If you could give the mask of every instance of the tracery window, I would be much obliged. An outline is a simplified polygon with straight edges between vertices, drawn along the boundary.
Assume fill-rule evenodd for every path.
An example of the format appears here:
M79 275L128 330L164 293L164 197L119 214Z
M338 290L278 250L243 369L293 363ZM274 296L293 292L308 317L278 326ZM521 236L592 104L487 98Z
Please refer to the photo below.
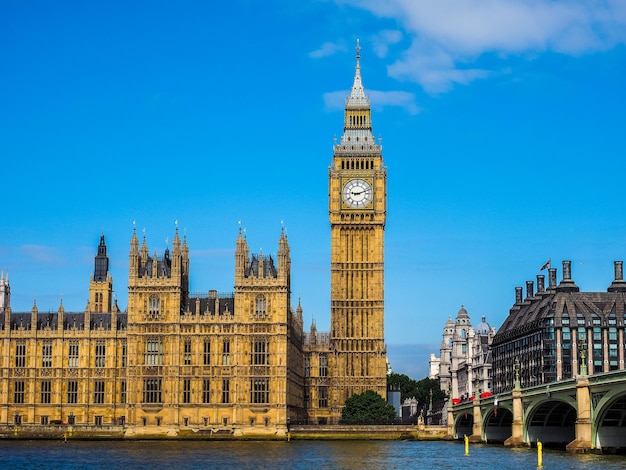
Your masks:
M210 365L210 340L205 338L204 343L203 365Z
M14 403L17 404L22 404L26 401L24 400L25 394L25 382L22 380L14 382Z
M210 403L210 380L208 379L203 379L202 402L205 403Z
M269 403L269 392L268 379L255 378L251 380L251 403Z
M191 365L191 339L189 338L185 338L184 343L184 365Z
M267 303L265 295L261 295L256 296L255 305L255 316L259 318L263 318L266 316L267 310Z
M327 377L328 373L328 360L327 355L323 354L319 356L319 376L322 377Z
M144 403L161 403L161 385L162 383L160 378L148 378L144 380Z
M160 313L160 300L158 296L156 295L151 295L149 299L149 316L152 317L158 317Z
M69 381L68 383L67 394L67 400L68 404L74 404L78 403L78 382L76 381Z
M94 398L93 402L96 404L103 404L105 401L105 382L102 380L98 380L94 382Z
M41 382L41 403L43 404L47 404L51 403L51 381L47 380L45 380Z
M328 392L327 387L323 386L324 387L319 387L318 392L318 404L319 408L326 408L328 405Z
M187 404L191 402L191 380L189 379L184 379L183 382L183 403Z
M78 341L72 341L69 345L69 367L71 368L75 368L79 366L79 345Z
M261 339L255 339L253 342L253 350L252 365L269 365L269 344L265 338Z
M24 368L26 365L26 343L23 341L21 341L16 344L16 359L15 366L19 368Z
M47 368L53 367L52 366L52 343L47 341L43 344L42 349L42 367Z
M222 382L222 403L229 403L230 401L230 380L228 379L223 379Z
M106 367L105 366L105 361L106 347L105 343L101 342L100 342L96 344L95 349L95 367L100 368Z
M222 365L230 365L230 341L228 340L224 340L223 343L223 350Z
M163 346L161 340L157 338L151 338L146 341L144 348L145 348L144 355L144 364L150 366L155 366L163 364Z

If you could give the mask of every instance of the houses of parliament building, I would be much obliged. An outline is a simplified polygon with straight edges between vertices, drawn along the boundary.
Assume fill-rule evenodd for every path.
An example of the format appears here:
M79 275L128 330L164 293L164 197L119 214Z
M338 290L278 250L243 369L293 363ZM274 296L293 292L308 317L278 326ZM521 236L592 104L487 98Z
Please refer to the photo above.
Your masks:
M243 436L286 433L289 423L338 423L347 397L372 389L385 398L387 365L384 338L384 231L386 219L386 173L381 148L372 135L370 104L361 81L359 45L353 85L345 106L343 135L334 148L328 179L331 246L331 331L318 333L313 323L308 333L304 331L301 303L291 303L290 247L284 230L279 234L276 258L250 252L245 234L240 231L235 241L234 292L225 295L212 290L199 294L189 293L189 248L186 236L180 237L176 226L171 248L160 255L150 251L145 235L141 241L134 228L130 241L128 276L128 307L123 311L114 299L105 236L101 235L89 284L89 298L84 312L65 312L62 302L55 313L39 313L36 302L30 312L12 312L8 274L0 277L0 424L18 427L65 423L76 427L99 429L118 426L127 435L178 435L183 432L220 432Z

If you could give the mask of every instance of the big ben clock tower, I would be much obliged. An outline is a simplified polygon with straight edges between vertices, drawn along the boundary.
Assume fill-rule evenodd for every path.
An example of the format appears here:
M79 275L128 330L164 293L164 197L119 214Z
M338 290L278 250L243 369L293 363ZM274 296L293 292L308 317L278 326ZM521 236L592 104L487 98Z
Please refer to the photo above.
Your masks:
M344 131L339 143L334 146L333 160L329 170L329 214L331 230L331 346L333 353L330 359L333 372L330 387L331 406L342 407L347 397L372 389L386 398L386 376L387 366L384 339L384 233L386 218L386 171L382 155L382 146L377 144L372 132L370 103L363 88L360 69L360 47L357 40L356 55L356 70L351 92L346 101L344 117Z

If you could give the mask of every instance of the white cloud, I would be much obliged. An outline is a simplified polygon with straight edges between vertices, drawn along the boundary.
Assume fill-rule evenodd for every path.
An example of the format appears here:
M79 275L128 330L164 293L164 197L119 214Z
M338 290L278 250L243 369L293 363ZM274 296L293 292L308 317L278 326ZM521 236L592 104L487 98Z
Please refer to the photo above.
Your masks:
M64 261L57 248L40 245L23 245L18 248L21 255L28 258L33 262L39 264L56 264Z
M386 56L388 52L389 46L399 43L402 39L402 33L397 30L383 30L372 38L372 44L374 52L377 56L382 58Z
M500 58L514 54L534 54L546 51L575 55L605 50L626 41L626 2L621 0L389 0L382 2L375 0L337 0L369 11L380 17L394 19L412 39L412 44L399 60L389 67L390 76L417 81L429 92L447 91L454 83L465 83L489 75L492 71L469 68L462 66L487 53L496 53ZM385 43L377 36L374 40L375 50L382 57L387 51Z
M321 58L329 56L335 54L336 52L345 50L345 46L335 43L329 42L325 42L320 48L309 53L309 57L314 58Z
M368 90L368 94L372 107L382 108L388 106L392 106L401 107L411 114L417 114L420 110L416 103L415 94L402 91L384 91ZM345 91L326 92L323 96L326 109L331 110L337 110L344 109L347 97L349 93Z

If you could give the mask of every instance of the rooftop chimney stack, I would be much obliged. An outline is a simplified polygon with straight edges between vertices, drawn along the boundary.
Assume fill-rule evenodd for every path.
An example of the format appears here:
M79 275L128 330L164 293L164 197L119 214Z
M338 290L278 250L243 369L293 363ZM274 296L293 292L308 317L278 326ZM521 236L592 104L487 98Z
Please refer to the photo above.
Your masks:
M545 276L540 274L541 275L537 275L537 293L543 293L545 290Z
M623 261L614 261L614 270L615 278L614 280L607 290L609 292L626 292L626 283L623 278Z
M518 305L522 303L522 287L515 287L515 304L519 304Z
M534 295L534 282L532 281L526 281L526 300L531 299Z
M579 290L578 286L574 282L571 277L571 260L565 260L562 262L563 268L563 278L561 282L557 288L558 291L573 292L578 292Z
M615 280L618 281L623 281L623 261L614 261L614 266Z
M557 285L556 282L556 275L557 269L555 268L549 268L549 284L548 288L551 289L555 289Z

